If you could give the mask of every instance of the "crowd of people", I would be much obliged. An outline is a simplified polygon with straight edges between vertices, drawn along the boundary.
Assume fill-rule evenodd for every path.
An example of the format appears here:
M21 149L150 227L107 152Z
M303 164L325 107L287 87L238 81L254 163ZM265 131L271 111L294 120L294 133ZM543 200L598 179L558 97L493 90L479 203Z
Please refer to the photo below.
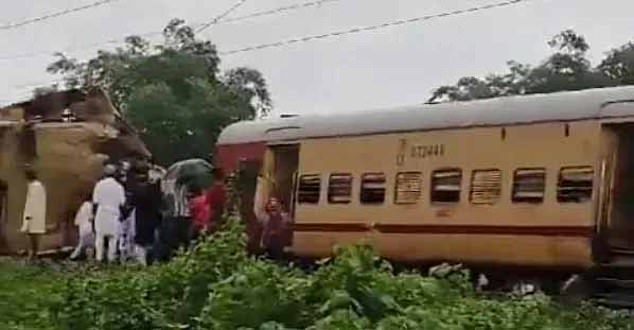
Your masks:
M208 190L200 187L187 187L183 203L185 208L176 213L168 211L173 208L165 207L164 195L161 188L161 179L147 163L140 162L133 167L130 162L122 162L115 164L105 164L102 178L97 182L91 192L86 194L82 203L75 215L74 223L78 230L79 237L77 245L70 257L73 261L93 254L96 261L135 260L144 265L153 260L168 259L176 249L187 245L193 240L216 228L223 211L226 193L224 183L224 176L219 168L214 170L214 183ZM29 240L28 255L30 259L37 255L40 236L46 233L46 189L32 168L27 168L25 172L28 181L26 198L21 231L26 234Z
M133 166L128 162L105 165L102 178L97 182L91 192L86 194L82 203L75 215L74 222L79 234L78 242L69 259L76 260L94 255L96 261L123 262L134 260L143 265L156 261L168 260L178 248L186 247L201 237L218 229L222 221L228 194L224 174L220 168L212 169L213 181L210 187L177 184L175 179L165 180L146 162L140 162ZM284 211L282 203L276 198L263 193L261 188L256 190L253 212L262 229L259 245L271 258L280 258L287 243L285 232L290 222L288 214ZM22 231L28 235L30 244L29 257L37 255L39 237L46 232L46 189L32 169L27 169L26 174L28 180L27 195L24 213ZM261 182L256 186L261 187Z

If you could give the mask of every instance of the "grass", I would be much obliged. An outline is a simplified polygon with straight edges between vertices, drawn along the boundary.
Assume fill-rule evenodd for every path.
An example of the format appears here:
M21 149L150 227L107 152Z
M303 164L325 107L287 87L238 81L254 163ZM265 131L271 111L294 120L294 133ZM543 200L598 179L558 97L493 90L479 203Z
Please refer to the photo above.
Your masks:
M57 297L54 292L54 287L67 276L63 271L51 267L45 264L26 264L25 262L11 259L0 259L0 329L6 330L17 329L47 329L49 325L39 323L44 319L43 314L49 313L48 308Z

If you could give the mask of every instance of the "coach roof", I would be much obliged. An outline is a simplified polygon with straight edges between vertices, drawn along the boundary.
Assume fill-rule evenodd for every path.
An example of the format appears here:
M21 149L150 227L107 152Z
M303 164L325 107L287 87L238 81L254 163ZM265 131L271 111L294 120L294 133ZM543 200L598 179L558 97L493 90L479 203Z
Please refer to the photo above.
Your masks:
M426 104L406 107L369 111L358 111L339 114L303 115L290 117L238 122L225 128L219 137L218 144L229 144L255 142L291 140L309 138L370 134L453 128L461 128L477 126L492 126L553 121L566 121L627 116L634 116L634 106L606 106L608 105L634 102L634 86L627 86L545 94L503 97L466 102L452 102L436 104Z

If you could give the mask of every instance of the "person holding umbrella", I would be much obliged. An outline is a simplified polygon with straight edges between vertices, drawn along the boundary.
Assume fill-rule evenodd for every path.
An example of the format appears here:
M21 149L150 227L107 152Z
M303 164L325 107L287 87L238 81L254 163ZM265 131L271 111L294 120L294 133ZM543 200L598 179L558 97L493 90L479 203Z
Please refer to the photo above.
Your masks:
M192 216L190 208L190 201L193 196L194 191L199 188L209 187L212 181L212 175L213 167L207 162L201 159L191 159L178 162L169 167L161 183L161 190L164 201L164 206L162 222L159 231L159 237L156 248L159 254L159 259L164 261L170 258L174 251L183 246L187 246L192 236Z

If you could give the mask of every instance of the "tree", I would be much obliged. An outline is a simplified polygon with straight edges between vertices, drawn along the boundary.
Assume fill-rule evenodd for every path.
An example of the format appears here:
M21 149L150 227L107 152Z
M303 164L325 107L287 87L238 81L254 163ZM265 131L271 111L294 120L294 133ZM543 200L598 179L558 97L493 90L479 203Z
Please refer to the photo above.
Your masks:
M615 82L619 84L626 84L624 85L634 84L634 42L630 42L616 49L610 51L598 67L601 72Z
M49 65L47 72L63 75L66 88L87 88L98 85L108 91L115 105L138 129L144 140L159 162L166 165L181 159L208 156L217 137L223 127L235 121L266 115L272 106L264 77L258 71L248 68L234 68L222 74L219 69L220 59L214 45L209 41L197 39L193 29L178 18L168 23L163 32L163 43L155 45L138 36L126 37L124 46L112 51L99 50L95 57L85 61L69 58L60 53L56 61Z
M634 83L634 45L630 44L619 49L612 51L599 67L593 68L587 57L587 52L590 48L584 37L571 30L565 30L553 37L547 44L553 49L554 53L537 66L533 67L513 61L508 62L509 72L505 74L493 74L483 79L475 77L466 77L459 79L455 85L442 86L434 90L429 102L444 101L464 101L502 96L553 92L567 90L577 90L591 88Z

